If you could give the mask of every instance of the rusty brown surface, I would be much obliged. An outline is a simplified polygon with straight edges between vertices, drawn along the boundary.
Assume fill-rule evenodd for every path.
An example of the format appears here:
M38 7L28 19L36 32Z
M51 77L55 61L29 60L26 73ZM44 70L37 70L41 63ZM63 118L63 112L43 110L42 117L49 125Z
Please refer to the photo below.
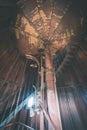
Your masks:
M52 126L51 126L48 128L53 130L54 129L56 130L58 129L62 130L61 122L59 109L58 104L59 106L58 101L57 99L56 101L56 91L55 86L56 88L55 84L56 86L54 79L54 72L52 63L50 53L48 50L46 53L46 76L47 90L47 94L48 108L49 115L53 124L53 126L55 126L55 128L52 128Z

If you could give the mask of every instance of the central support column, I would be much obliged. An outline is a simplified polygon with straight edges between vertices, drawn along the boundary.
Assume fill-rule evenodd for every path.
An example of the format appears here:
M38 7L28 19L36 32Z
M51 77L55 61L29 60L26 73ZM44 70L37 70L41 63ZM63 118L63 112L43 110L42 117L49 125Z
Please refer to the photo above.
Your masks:
M41 100L44 106L44 69L42 65L42 62L41 65ZM40 116L40 130L44 130L44 118L43 111L41 111Z
M53 64L51 59L51 55L49 50L46 50L45 59L46 57L45 61L46 59L46 78L47 90L47 94L48 106L48 110L49 114L52 124L52 126L49 125L49 130L62 130L62 126L61 122L60 113L58 100L56 88L56 82L54 73Z

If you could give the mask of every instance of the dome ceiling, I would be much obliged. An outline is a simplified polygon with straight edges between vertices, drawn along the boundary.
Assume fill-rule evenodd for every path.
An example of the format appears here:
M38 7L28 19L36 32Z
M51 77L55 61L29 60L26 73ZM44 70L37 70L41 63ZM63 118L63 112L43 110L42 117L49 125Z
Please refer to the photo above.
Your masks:
M62 2L61 0L37 0L27 1L27 0L24 2L19 2L18 5L20 9L20 11L17 15L16 21L15 28L16 37L18 41L18 46L21 52L26 55L26 54L30 54L37 55L40 49L50 49L52 55L56 54L55 53L58 49L62 49L67 45L69 40L72 35L74 35L74 32L71 28L70 33L66 30L64 33L64 26L61 24L60 24L63 18L67 12L71 4L71 2L66 0Z

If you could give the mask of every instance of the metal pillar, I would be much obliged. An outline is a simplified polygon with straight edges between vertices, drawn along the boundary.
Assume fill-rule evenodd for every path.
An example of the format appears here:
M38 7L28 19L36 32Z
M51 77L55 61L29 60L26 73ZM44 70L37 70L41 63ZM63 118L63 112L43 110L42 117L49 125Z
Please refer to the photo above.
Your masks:
M50 118L53 124L54 128L51 128L53 127L49 125L49 130L62 130L61 120L60 115L59 106L57 94L56 87L56 82L54 72L53 66L51 58L50 51L48 50L46 50L45 54L46 68L46 78L47 90L47 94L48 106L48 110Z
M42 56L41 59L41 101L43 104L44 106L44 68L42 64ZM41 111L40 114L40 130L44 130L44 118L43 111Z

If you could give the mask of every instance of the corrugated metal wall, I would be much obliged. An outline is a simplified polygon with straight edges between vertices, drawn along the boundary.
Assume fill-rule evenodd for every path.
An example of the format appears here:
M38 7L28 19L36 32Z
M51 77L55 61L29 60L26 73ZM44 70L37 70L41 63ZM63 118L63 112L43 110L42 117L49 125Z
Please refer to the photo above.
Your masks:
M82 44L82 49L79 49L77 53L74 57L74 58L71 62L71 64L66 67L62 74L58 77L57 78L57 88L59 100L61 117L62 122L63 130L87 130L87 52L86 54L87 50L86 44Z
M87 85L81 84L83 85L77 86L79 87L73 86L72 86L68 88L69 87L65 88L59 88L58 91L59 98L60 110L62 122L63 130L86 130L87 128L87 115L86 117L87 113Z

